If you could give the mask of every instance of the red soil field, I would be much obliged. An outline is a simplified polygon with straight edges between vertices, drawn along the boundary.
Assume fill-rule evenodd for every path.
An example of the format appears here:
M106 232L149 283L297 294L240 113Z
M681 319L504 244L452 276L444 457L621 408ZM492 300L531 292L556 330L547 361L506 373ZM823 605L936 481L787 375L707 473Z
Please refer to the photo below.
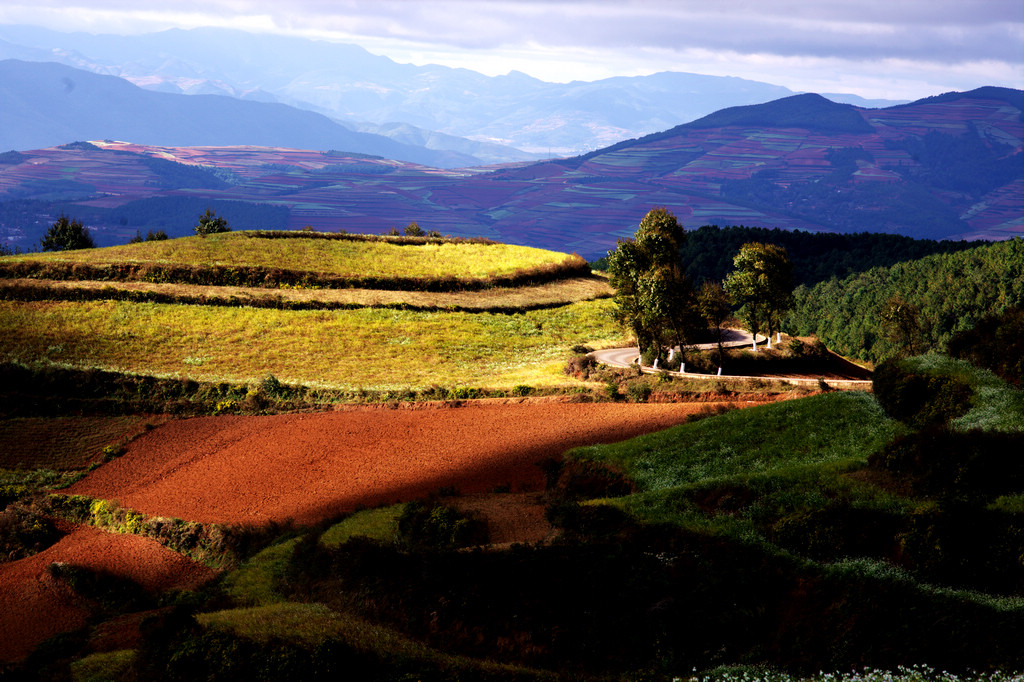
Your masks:
M91 527L79 526L50 548L31 557L8 563L0 563L0 662L20 660L26 656L42 641L55 634L74 630L84 625L94 605L74 592L65 582L51 576L46 568L53 562L63 562L110 573L134 581L153 594L168 589L192 589L214 576L213 571L163 547L157 541L137 536L112 534Z
M143 513L206 522L259 524L290 519L307 524L362 506L414 499L447 485L467 494L487 492L504 483L516 491L539 490L544 482L538 463L575 446L618 441L678 424L710 404L679 403L655 404L536 402L517 404L474 404L457 408L395 409L367 408L327 413L256 416L201 417L168 423L136 439L122 457L98 469L66 491L120 502Z

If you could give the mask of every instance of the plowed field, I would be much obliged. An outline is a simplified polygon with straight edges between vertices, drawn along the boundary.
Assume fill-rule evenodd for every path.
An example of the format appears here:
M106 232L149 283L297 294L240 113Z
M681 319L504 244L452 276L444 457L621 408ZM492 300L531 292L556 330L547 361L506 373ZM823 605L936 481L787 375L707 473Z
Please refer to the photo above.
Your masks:
M303 524L366 505L412 499L448 485L464 493L486 492L506 483L514 490L538 490L544 481L538 462L574 446L622 440L677 424L709 404L648 404L532 402L522 404L480 404L448 409L357 409L341 412L293 415L205 417L171 422L135 439L124 456L100 468L71 488L69 492L112 500L145 513L197 521L258 524L291 518Z
M153 594L169 589L191 589L214 576L211 570L163 547L154 540L131 535L118 535L87 527L77 527L53 546L31 557L0 565L0 662L22 659L43 640L58 633L74 630L84 625L95 605L73 591L64 581L51 576L47 568L52 562L64 562L111 574L131 580Z

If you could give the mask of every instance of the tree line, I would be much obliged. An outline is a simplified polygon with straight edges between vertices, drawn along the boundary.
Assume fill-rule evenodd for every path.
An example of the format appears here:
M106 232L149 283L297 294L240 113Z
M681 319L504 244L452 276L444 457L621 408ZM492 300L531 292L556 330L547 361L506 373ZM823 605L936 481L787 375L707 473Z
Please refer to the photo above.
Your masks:
M816 335L835 352L869 361L933 350L945 351L954 334L972 329L984 318L1024 304L1024 240L1018 238L952 253L935 254L913 261L875 268L840 279L831 279L812 286L799 286L794 292L794 307L785 322L786 328L794 335Z
M673 215L661 207L646 214L633 238L620 241L614 251L594 265L607 267L615 294L615 318L633 335L646 364L665 357L665 349L721 338L722 324L735 314L752 333L770 335L784 329L793 336L815 336L839 354L871 361L935 350L945 351L953 334L973 328L984 316L1024 305L1024 239L1001 242L942 242L882 234L822 234L761 228L705 226L686 233Z

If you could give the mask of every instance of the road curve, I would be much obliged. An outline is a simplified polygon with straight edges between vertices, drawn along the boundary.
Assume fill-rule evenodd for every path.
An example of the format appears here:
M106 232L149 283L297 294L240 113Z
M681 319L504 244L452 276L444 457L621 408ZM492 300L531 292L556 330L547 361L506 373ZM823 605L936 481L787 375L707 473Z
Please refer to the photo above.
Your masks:
M589 355L599 362L612 367L630 367L636 364L639 358L639 350L633 346L628 348L617 348L594 351ZM732 348L752 345L753 336L745 330L728 328L723 330L723 348ZM693 348L704 350L717 349L717 343L707 343L705 344L696 344ZM758 340L760 344L764 341L764 337L760 336Z
M770 376L766 377L688 373L659 370L648 367L641 367L641 371L647 373L657 373L664 372L672 376L696 379L717 379L721 378L738 379L768 379L798 385L816 386L824 379L801 377ZM638 366L639 350L635 347L598 350L588 354L598 362L613 367L627 368ZM723 348L734 348L752 345L753 337L748 331L737 329L725 329L723 337ZM872 386L872 380L838 379L828 379L828 385L833 388L865 390ZM693 347L703 350L718 348L716 343L698 344ZM757 342L762 343L767 339L760 335Z

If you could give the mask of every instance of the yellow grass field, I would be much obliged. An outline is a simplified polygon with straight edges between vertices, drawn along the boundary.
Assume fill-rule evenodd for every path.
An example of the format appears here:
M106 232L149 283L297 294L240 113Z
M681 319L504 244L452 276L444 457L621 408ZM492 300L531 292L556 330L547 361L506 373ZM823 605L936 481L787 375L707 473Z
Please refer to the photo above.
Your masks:
M70 365L214 381L258 381L270 373L285 382L355 389L392 390L402 388L426 388L433 385L508 388L522 383L538 387L566 386L571 382L561 371L572 345L611 346L621 342L621 332L610 319L611 300L601 299L512 315L452 312L418 312L371 308L326 312L102 301L92 302L0 302L0 338L4 338L0 361L32 362L41 360Z
M4 261L28 261L86 263L96 266L124 263L165 265L259 267L305 271L345 277L373 276L380 277L437 277L478 278L510 274L520 269L560 263L567 258L566 254L529 247L492 243L447 242L415 244L401 244L385 241L357 241L295 237L280 239L259 238L257 234L240 231L94 249L26 254L0 259Z

